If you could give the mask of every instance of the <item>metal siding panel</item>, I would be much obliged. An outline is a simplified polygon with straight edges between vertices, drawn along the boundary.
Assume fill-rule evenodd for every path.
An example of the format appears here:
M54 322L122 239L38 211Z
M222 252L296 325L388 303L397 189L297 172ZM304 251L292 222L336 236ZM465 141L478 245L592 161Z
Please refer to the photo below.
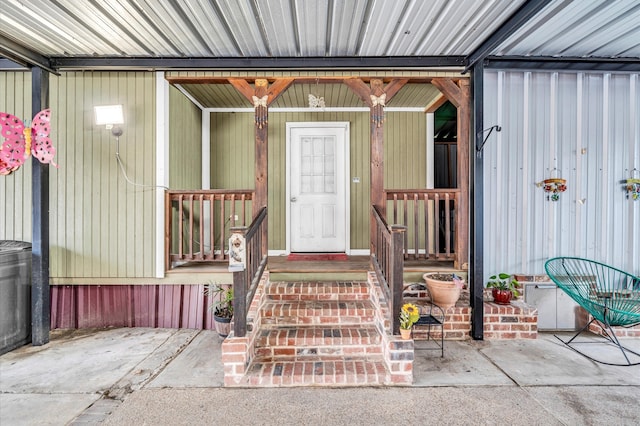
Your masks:
M214 329L212 315L203 294L203 285L169 285L165 286L143 285L110 285L104 286L84 285L74 286L51 286L51 293L51 329L57 329L120 327L144 327Z
M625 268L637 274L637 260L640 256L637 240L639 217L637 204L625 199L620 183L640 159L640 119L638 115L637 74L488 72L485 78L485 90L493 96L485 96L485 129L498 123L504 130L488 140L483 152L485 164L485 275L501 271L541 275L546 258L557 255L573 255L591 258ZM568 189L557 202L546 201L544 191L532 184L553 175L554 168L559 169L558 177L566 178ZM511 240L522 239L521 246Z

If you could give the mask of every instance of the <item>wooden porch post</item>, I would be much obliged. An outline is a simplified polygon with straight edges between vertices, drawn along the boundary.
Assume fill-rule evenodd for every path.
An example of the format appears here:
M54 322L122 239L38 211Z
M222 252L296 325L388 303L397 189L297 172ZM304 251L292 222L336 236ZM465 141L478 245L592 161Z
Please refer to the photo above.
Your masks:
M268 79L255 79L254 83L255 88L251 87L249 81L244 79L239 79L231 78L227 80L249 101L253 104L255 111L255 118L254 122L255 128L255 192L252 203L253 218L261 211L262 207L266 207L268 203L268 107L274 101L293 83L294 78L284 78L278 79L269 87ZM262 239L263 249L266 254L267 251L268 240L266 233L268 227L264 227L265 234Z
M442 92L457 109L457 185L460 190L460 195L456 202L458 210L456 216L455 268L466 269L468 261L469 221L469 163L470 97L469 81L465 79L458 80L458 85L452 78L434 78L431 83Z
M362 80L358 78L352 78L343 81L370 109L370 200L371 204L379 209L380 214L386 217L386 198L384 190L384 110L385 103L389 101L408 81L407 79L393 79L384 87L382 79L371 79L370 87ZM374 218L371 217L370 234L371 253L375 253L375 238L376 226Z

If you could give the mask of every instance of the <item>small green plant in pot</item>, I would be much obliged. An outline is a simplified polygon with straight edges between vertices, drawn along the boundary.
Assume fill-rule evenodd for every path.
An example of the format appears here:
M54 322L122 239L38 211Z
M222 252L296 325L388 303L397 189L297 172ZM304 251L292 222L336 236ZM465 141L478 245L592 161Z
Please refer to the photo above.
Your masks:
M233 314L233 300L234 298L232 285L222 285L215 283L213 284L205 285L205 295L212 299L210 306L214 314L214 323L216 330L221 337L226 337L230 331L230 325Z
M502 273L491 275L486 287L492 289L492 295L495 303L500 304L510 304L511 300L513 296L518 297L520 296L518 289L519 282L510 274L502 272Z

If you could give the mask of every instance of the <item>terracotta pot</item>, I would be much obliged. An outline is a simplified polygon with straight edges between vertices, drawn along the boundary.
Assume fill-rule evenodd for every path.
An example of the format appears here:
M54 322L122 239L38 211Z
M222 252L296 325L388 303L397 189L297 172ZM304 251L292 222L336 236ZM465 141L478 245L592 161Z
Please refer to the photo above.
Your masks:
M509 290L502 290L495 288L493 289L492 290L492 295L495 303L505 305L510 304L513 295L511 291Z
M455 306L456 302L460 298L461 290L453 281L453 274L447 273L427 273L423 275L428 289L431 295L433 303L445 309Z
M227 337L230 332L231 318L221 317L214 315L214 326L220 337Z
M401 337L403 340L407 340L411 339L411 329L402 329L401 327L400 331Z

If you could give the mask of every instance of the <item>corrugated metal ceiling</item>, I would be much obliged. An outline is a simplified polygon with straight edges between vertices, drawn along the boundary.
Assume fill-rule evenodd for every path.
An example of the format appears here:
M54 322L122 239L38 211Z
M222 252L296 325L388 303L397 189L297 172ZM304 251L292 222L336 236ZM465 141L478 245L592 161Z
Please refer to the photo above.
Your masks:
M313 57L336 56L428 56L468 54L523 4L525 0L433 0L429 1L399 0L220 0L213 1L195 0L103 0L89 1L67 0L3 0L3 12L0 16L1 34L44 56L96 56L223 57Z
M272 70L283 60L281 68L310 69L308 59L326 60L327 68L347 57L353 69L376 68L400 68L398 60L404 58L448 58L441 61L457 71L472 62L474 55L509 58L594 58L638 63L640 58L640 0L292 0L2 0L0 19L0 54L25 64L49 63L53 69L89 69L82 61L103 60L98 67L160 69L189 68L195 59L227 60L270 59ZM293 85L273 106L306 107L309 92L324 97L328 105L339 107L361 106L359 100L342 85ZM229 85L185 85L185 89L205 107L246 107L246 101ZM389 106L424 106L438 94L431 85L411 84L401 90ZM81 61L72 66L70 60Z
M523 0L234 0L100 0L89 1L67 0L3 0L0 22L0 37L45 57L140 57L209 58L360 57L468 56L527 1ZM511 56L640 57L640 3L636 0L552 0L489 54Z

